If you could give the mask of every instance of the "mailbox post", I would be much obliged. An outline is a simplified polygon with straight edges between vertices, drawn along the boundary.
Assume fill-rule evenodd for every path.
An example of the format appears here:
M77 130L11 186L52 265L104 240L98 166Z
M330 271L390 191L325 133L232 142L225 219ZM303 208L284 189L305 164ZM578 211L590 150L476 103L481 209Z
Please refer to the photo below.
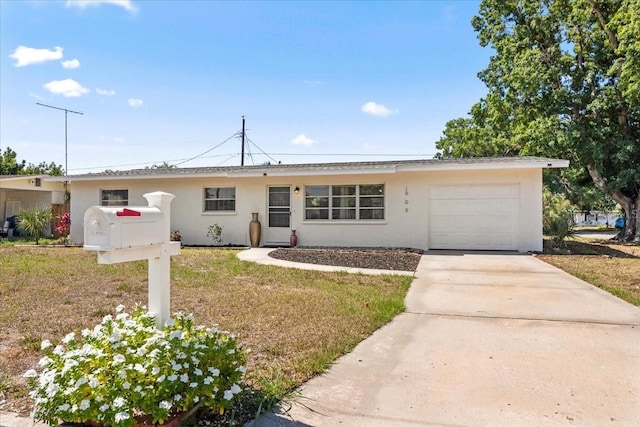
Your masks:
M159 330L170 317L170 256L180 254L180 242L170 242L170 205L175 195L162 192L153 192L144 195L148 202L148 207L105 207L95 206L88 209L84 217L84 249L98 251L98 264L107 264L148 259L148 309L156 318L156 325Z

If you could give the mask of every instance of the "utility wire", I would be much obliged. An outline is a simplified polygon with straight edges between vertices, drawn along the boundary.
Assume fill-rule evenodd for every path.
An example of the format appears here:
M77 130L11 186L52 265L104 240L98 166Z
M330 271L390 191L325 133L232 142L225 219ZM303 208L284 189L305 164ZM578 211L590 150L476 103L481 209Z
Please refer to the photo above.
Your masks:
M252 144L261 152L275 163L281 163L277 161L263 150L258 146L249 138L247 136L247 140L248 140L250 144Z
M221 146L238 135L239 133L238 131L231 136L217 145L208 150L205 151L193 157L183 161L175 164L174 166L178 166L198 158L208 153Z

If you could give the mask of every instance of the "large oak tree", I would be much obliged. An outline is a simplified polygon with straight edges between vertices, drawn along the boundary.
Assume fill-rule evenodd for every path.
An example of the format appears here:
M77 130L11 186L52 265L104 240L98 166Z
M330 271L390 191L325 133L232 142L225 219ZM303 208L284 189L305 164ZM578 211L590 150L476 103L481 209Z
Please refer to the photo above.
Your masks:
M640 241L640 0L482 0L478 15L471 20L481 45L495 49L487 68L478 74L488 88L488 95L471 108L470 116L450 121L437 145L440 157L459 157L508 155L541 155L571 159L572 169L565 174L575 182L581 177L588 177L595 186L622 206L627 216L623 239Z

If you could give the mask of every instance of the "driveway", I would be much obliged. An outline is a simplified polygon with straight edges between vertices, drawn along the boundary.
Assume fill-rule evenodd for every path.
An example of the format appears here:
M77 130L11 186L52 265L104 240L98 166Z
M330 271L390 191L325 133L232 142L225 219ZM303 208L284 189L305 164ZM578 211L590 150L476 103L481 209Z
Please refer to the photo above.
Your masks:
M329 371L305 384L288 414L263 416L253 423L258 426L531 426L539 425L622 426L640 425L640 309L624 302L529 255L430 251L423 256L406 300L407 310L356 347L354 351L340 359Z

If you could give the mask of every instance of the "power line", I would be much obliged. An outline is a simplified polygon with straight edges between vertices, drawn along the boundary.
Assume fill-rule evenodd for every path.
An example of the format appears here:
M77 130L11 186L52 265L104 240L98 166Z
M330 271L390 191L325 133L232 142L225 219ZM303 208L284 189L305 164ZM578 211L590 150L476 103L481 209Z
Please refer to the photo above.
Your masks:
M193 157L178 163L173 166L179 166L177 165L183 164L198 158L208 153L221 146L230 140L238 135L238 131L231 136L219 144L204 152Z

